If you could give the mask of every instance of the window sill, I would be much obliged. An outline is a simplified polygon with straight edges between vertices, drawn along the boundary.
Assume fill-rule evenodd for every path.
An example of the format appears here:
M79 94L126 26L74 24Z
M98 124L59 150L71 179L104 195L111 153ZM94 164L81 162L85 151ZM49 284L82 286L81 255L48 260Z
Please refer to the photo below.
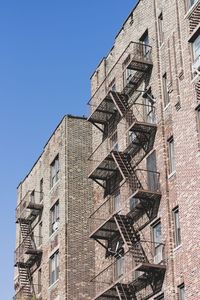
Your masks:
M168 179L172 178L176 173L176 170L174 171L168 175Z
M56 183L52 186L49 192L49 193L53 193L52 192L58 184L60 181L60 179L58 179Z
M171 103L170 102L164 107L164 111L168 110L169 107L171 107Z
M49 239L53 239L54 237L54 235L55 237L57 233L58 235L59 229L59 228L53 232L49 237Z
M48 289L50 290L54 288L58 283L59 279L58 278L55 282L50 285Z
M175 252L181 248L182 246L182 244L181 244L177 246L173 249L173 252Z

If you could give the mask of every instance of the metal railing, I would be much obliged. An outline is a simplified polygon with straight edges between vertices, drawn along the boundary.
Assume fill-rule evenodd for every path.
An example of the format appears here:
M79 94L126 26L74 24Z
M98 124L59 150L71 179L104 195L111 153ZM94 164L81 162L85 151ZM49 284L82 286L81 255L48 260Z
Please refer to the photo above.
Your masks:
M142 263L134 259L134 254L130 250L125 253L123 257L116 259L110 264L98 273L91 281L95 282L96 288L96 295L102 295L105 291L110 289L118 283L127 284L131 284L135 280L139 279L141 275L140 274L137 278L136 267ZM155 243L150 241L141 241L140 243L145 252L146 258L146 263L154 265L165 265L165 249L164 244L160 243L161 250L160 261L155 263L155 259L154 252L153 248ZM142 294L142 290L140 293ZM147 251L144 250L147 249Z
M40 246L42 245L42 237L40 236L34 236L28 235L20 244L15 251L14 256L15 254L14 261L15 259L15 264L19 262L21 262L26 263L28 260L31 254L34 255L34 251L36 251L40 250Z
M132 113L127 114L127 116L125 116L125 124L124 135L127 136L127 147L131 144L132 140L130 139L132 138L131 133L135 134L134 133L134 131L130 131L135 122L143 123L147 125L154 124L155 126L156 122L156 113L155 108L152 104L134 103L132 107L131 108ZM93 152L90 156L88 160L89 160L89 174L97 168L100 163L104 160L113 149L116 150L117 146L118 139L117 134L117 130L116 130L106 138Z
M20 218L24 218L28 217L29 213L30 213L30 209L28 209L29 205L31 208L31 206L34 207L34 205L42 206L41 201L41 193L33 190L34 191L28 191L22 199L16 209L16 221Z
M40 299L37 296L41 291L42 290L42 286L37 284L29 284L31 285L26 285L22 286L13 298L13 300L35 300ZM29 293L30 290L30 295L28 295Z
M110 218L115 214L123 211L126 214L130 212L133 206L131 201L132 197L131 196L139 189L145 192L160 193L160 186L159 182L160 178L160 173L153 171L141 169L135 169L135 179L131 178L124 182L122 182L121 186L116 189L118 190L124 188L123 193L120 194L120 207L116 208L115 201L115 197L116 199L115 193L108 197L106 199L89 217L89 230L90 234L94 233L96 230L102 226L104 222Z
M96 109L105 98L109 91L111 90L110 83L116 75L121 77L122 81L123 79L123 74L126 69L130 67L129 66L133 61L150 64L152 63L151 54L151 50L152 50L151 46L140 43L134 42L130 42L126 49L123 52L117 61L108 73L107 75L100 85L94 93L89 102L92 108L92 112ZM119 92L121 92L120 89Z

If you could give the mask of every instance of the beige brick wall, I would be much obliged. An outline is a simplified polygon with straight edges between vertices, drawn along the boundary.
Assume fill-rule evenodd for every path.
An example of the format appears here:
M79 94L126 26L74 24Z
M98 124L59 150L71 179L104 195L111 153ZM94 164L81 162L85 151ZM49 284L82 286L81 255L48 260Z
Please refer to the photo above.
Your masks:
M143 33L148 29L149 43L152 47L153 68L148 86L151 86L153 96L156 100L157 123L158 127L154 146L157 156L157 168L160 173L160 179L162 196L158 216L161 220L163 244L164 242L167 267L163 288L165 300L178 299L177 286L184 282L186 290L186 299L195 300L200 299L200 283L198 279L200 275L199 250L198 251L200 220L198 213L200 207L199 202L199 196L200 188L198 179L200 175L199 160L199 135L197 131L196 107L198 102L195 85L192 81L191 65L193 60L191 46L188 42L190 34L188 15L187 1L175 0L166 1L146 0L141 0L135 9L124 24L116 38L111 52L109 56L106 72L109 76L107 80L103 81L105 77L105 60L98 67L99 86L104 85L112 78L116 78L117 91L121 92L122 84L122 79L119 72L120 66L109 73L115 63L130 41L138 42ZM180 248L174 249L174 240L172 210L179 205L182 242ZM168 164L167 141L173 135L175 143L176 171L172 176L168 176ZM111 261L105 260L104 248L96 243L96 274ZM164 108L162 86L162 76L166 71L167 74L170 104ZM123 150L126 140L123 130L124 118L118 126L118 139L119 149ZM94 193L96 208L105 200L101 188L94 184L95 188ZM161 46L159 42L158 23L158 17L162 11L163 17L163 25L164 39ZM93 151L100 143L102 138L100 131L93 126ZM91 78L92 95L94 95L97 88L96 71ZM150 238L150 225L143 230L143 235ZM94 97L91 102L92 111L97 105ZM176 109L176 103L180 102L181 109ZM112 55L112 63L109 59ZM196 5L200 5L198 0ZM145 85L141 85L142 90Z
M39 186L41 178L43 178L44 185L43 210L41 219L42 223L42 249L43 253L40 267L42 271L42 290L41 295L43 300L55 300L58 295L62 299L72 300L87 299L91 299L92 289L89 282L93 274L94 264L94 256L93 252L94 242L88 239L88 218L93 209L93 205L91 183L87 178L88 168L88 157L91 152L91 126L85 118L69 116L65 116L60 123L45 146L42 154L22 183L18 186L18 204L28 190L32 190L39 191ZM50 287L49 284L49 257L59 248L59 280ZM59 200L59 229L51 235L50 232L50 209L57 200ZM59 155L60 170L59 171L59 179L51 189L50 184L50 165L57 155ZM20 241L20 230L17 223L17 247ZM33 275L33 282L38 284L37 271ZM38 235L38 224L33 231Z

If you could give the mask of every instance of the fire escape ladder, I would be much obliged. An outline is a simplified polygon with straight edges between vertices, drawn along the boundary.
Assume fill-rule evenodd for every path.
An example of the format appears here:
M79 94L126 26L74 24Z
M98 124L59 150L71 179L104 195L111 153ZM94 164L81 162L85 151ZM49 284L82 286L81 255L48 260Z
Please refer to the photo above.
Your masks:
M31 286L32 282L30 271L28 267L24 264L20 264L18 265L19 277L20 283L23 288L23 295L29 297L33 296L32 294L32 290Z
M129 161L128 156L129 158L128 154L125 154L121 152L113 151L112 154L113 158L119 169L123 177L126 179L135 174L134 171L133 167L132 167L130 162Z
M20 219L19 224L20 222L20 226L22 237L22 239L28 238L26 237L29 236L31 232L31 225L30 221L28 221L24 219Z
M125 244L127 244L128 247L131 248L133 244L137 242L139 240L139 236L132 226L129 218L123 215L117 214L114 218L119 230L123 240Z
M120 300L134 300L132 299L136 300L137 299L133 298L133 296L131 292L128 284L117 283L116 288L117 293Z
M111 91L110 90L110 94L109 92L111 98L118 110L121 116L123 117L129 109L128 102L128 98L125 94L121 94L117 92Z

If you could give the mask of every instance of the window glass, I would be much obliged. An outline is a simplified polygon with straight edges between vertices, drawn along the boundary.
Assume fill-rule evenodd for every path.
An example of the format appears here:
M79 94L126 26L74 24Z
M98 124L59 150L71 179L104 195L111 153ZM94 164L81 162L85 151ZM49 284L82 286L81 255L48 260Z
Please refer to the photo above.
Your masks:
M185 300L185 288L184 284L180 285L178 288L179 296L179 300Z
M161 224L160 222L158 223L157 224L153 226L153 235L154 251L154 261L155 263L159 263L161 262L163 258L162 255L163 245L161 244L162 240L161 231Z
M58 181L59 177L59 156L57 156L54 160L51 165L51 175L50 182L52 188L57 181Z
M57 201L53 206L50 211L50 235L56 231L57 229L58 231L59 225L59 201Z
M170 101L170 99L167 86L167 74L165 73L162 78L163 78L163 94L164 106L168 106L167 105Z
M169 159L169 174L173 173L175 170L175 164L176 166L175 159L174 144L174 140L172 136L168 141L168 145Z
M179 209L177 208L173 211L174 219L174 227L175 233L174 231L175 239L175 247L179 246L181 243L181 231L180 227L179 214Z
M51 285L58 279L59 275L59 253L57 250L57 252L53 254L50 258L50 263L49 261L50 267L49 265L50 269L50 285Z
M200 34L193 43L193 47L194 61L197 60L197 59L200 55Z

